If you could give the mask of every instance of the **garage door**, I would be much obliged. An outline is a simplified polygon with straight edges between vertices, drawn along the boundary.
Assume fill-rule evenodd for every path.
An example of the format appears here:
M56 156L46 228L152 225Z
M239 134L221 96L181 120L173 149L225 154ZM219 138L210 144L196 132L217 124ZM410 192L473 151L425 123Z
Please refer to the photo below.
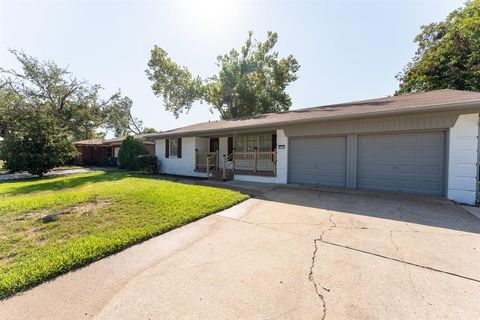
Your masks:
M420 133L358 136L358 172L357 187L362 188L393 191L400 191L436 195L442 195L444 176L444 155L445 141L443 132L432 132L428 133Z
M329 186L337 186L341 187L345 186L346 176L346 137L331 137L325 138L314 137L310 138L291 138L289 144L289 183L300 183L317 184Z

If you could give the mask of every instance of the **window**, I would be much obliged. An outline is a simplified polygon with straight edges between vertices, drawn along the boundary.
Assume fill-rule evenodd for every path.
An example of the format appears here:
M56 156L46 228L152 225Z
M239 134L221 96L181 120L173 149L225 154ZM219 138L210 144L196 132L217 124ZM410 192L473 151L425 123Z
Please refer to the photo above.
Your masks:
M170 156L173 157L177 157L178 155L178 139L170 139Z
M235 150L238 152L254 152L256 147L258 152L268 152L272 151L272 134L264 134L260 135L242 136L237 136L235 140Z
M235 148L237 152L246 152L247 141L246 136L237 136L235 140Z
M182 156L182 140L183 139L180 138L176 139L166 139L165 142L165 158L173 157L176 158L181 158Z
M268 152L272 151L272 136L271 134L267 134L265 135L261 135L259 136L258 151L261 152Z

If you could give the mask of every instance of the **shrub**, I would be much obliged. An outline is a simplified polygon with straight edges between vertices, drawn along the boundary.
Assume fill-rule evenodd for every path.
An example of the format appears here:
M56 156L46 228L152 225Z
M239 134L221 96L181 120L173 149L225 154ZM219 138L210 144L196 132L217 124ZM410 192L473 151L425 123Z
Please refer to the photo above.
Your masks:
M158 156L150 155L141 155L137 157L139 168L139 169L147 172L151 174L157 174L159 171L160 163L157 157Z
M34 110L25 113L17 117L15 121L9 122L4 139L0 144L0 159L4 160L3 168L11 172L19 172L26 171L34 175L42 176L53 168L64 164L74 158L77 154L77 150L70 141L68 131L57 124L53 116L43 112Z
M120 168L131 170L139 170L138 156L148 154L148 151L144 145L141 141L137 140L132 136L127 136L122 143L119 152L118 159Z

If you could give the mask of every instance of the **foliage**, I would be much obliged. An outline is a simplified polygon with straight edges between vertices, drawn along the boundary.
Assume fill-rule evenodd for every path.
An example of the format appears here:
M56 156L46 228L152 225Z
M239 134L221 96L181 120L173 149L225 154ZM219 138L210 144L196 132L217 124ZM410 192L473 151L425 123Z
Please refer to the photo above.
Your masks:
M50 114L55 118L58 126L70 134L72 140L77 140L94 138L96 130L100 128L112 129L117 133L134 132L141 133L141 123L130 115L131 100L126 97L122 97L119 91L105 100L100 97L101 85L91 85L87 82L76 79L66 68L62 68L52 61L41 61L22 52L11 50L21 66L21 71L0 69L1 76L0 83L0 135L16 119L9 116L9 112L14 109L25 110L21 107L30 106L29 110L35 110Z
M158 156L152 155L147 155L141 155L137 157L137 159L138 165L140 170L147 172L151 174L155 174L159 173L160 163L160 162L157 157Z
M231 206L245 199L245 195L229 190L195 185L181 184L149 176L118 172L104 173L99 171L57 178L7 182L0 184L0 281L0 298L4 298L14 293L25 289L116 252L134 244L181 226ZM48 224L42 221L43 217L48 217Z
M155 133L158 131L154 128L145 127L144 129L143 127L142 134L146 134Z
M9 124L6 130L5 139L0 142L0 158L4 160L3 168L11 172L19 172L26 171L32 174L41 176L55 167L62 165L74 158L77 153L76 149L71 143L68 137L68 132L65 128L59 127L53 116L42 112L29 106L18 106L10 115L15 117L15 121Z
M115 99L115 103L106 106L104 111L105 117L105 128L113 131L115 136L124 136L130 134L140 134L144 132L142 128L143 122L137 118L132 115L131 110L133 103L131 99L127 97Z
M188 112L195 101L206 101L211 107L210 111L215 110L219 112L222 119L229 119L270 112L279 112L288 110L291 105L291 98L285 91L288 85L297 79L297 72L300 66L297 61L292 55L279 59L278 52L272 51L276 44L278 39L277 33L267 32L267 39L264 43L252 40L252 32L249 32L247 40L239 52L233 48L229 53L217 57L218 74L204 80L197 76L193 76L187 68L179 66L169 58L165 50L157 46L152 49L151 56L146 72L149 79L153 82L152 87L154 94L163 97L165 108L177 117L183 112Z
M120 168L131 170L139 170L138 156L148 154L148 151L145 146L141 141L137 140L132 136L127 136L122 143L119 152L118 157Z
M449 14L445 20L437 23L433 23L421 27L421 33L415 38L418 48L414 58L397 77L400 82L400 87L395 94L402 94L414 92L421 92L442 89L452 89L476 91L480 91L480 1L476 0L465 3L464 7L456 10Z

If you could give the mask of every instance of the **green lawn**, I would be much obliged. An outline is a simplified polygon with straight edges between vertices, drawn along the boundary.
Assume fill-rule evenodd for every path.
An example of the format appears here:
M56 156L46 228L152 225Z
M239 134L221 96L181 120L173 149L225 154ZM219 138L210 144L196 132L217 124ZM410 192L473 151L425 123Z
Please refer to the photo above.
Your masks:
M35 285L60 274L101 258L156 235L160 234L231 206L247 198L247 196L234 191L209 187L184 184L144 175L119 172L97 172L47 179L35 179L0 183L0 298L4 298L16 292Z

